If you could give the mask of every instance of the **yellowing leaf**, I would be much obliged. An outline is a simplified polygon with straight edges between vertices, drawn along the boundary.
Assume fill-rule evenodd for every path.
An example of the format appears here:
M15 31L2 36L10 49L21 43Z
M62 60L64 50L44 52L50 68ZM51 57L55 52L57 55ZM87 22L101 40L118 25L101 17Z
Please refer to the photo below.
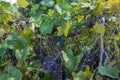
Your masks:
M119 34L115 35L114 39L117 41L120 40L120 33L117 33Z
M33 34L32 30L28 29L23 29L25 30L21 32L20 35L24 37L27 41L28 44L30 44L31 40L32 36L33 38Z
M92 72L90 71L90 67L88 65L83 73L83 75L89 78L92 76Z
M58 33L57 34L58 36L62 36L64 32L64 27L59 26L58 28L57 26Z
M82 22L80 21L85 17L83 16L77 16L78 22Z
M118 35L116 35L114 39L117 41L120 39Z
M120 0L109 0L107 1L107 5L110 9L111 7L111 10L115 11L115 12L120 10Z
M101 24L96 23L93 28L94 28L95 32L101 34L103 34L104 36L105 30L105 26Z
M70 29L71 27L72 22L69 22L69 20L66 24L64 31L64 36L67 37Z
M25 0L17 0L17 3L20 7L25 8L29 5L29 4L30 3Z

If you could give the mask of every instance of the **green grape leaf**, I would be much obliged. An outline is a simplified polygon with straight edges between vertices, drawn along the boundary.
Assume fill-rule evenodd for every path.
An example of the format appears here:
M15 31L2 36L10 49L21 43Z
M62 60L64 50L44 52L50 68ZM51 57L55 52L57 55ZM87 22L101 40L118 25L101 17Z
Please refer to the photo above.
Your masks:
M69 50L63 51L62 50L62 55L65 62L64 65L68 70L70 72L71 72L75 71L80 60L81 55L80 57L80 55L76 56L73 55L72 51L68 49Z
M0 49L0 56L4 56L6 52L6 49L2 47Z
M70 28L71 28L72 22L68 21L65 25L66 26L60 27L62 26L58 27L58 31L57 35L60 36L64 35L66 38L68 36Z
M65 9L71 9L73 7L71 5L66 2L63 2L59 3L60 8Z
M9 80L9 75L7 74L4 74L0 75L0 80Z
M43 6L48 6L49 7L53 6L55 2L53 1L55 0L42 0L41 3Z
M98 71L101 75L107 76L113 78L118 78L119 76L119 72L114 68L110 66L103 66L99 68Z
M93 27L96 33L98 33L104 35L105 31L105 26L101 24L96 23Z
M15 51L15 56L17 60L21 60L22 59L22 55L20 51L18 50Z
M43 34L51 34L53 27L53 23L49 20L45 20L40 26L40 32Z
M62 10L59 5L55 5L55 8L60 15L62 15Z
M0 22L7 22L12 19L12 15L9 11L11 6L10 7L10 3L2 1L0 3L0 14L1 12L0 17Z
M35 6L31 8L31 13L35 11L39 8L39 4L36 4Z
M22 80L22 74L16 67L10 66L9 68L8 66L7 72L8 70L9 78L13 78L13 80Z
M27 44L26 43L26 39L24 37L20 36L18 36L15 41L16 42L15 49L21 49L25 48Z

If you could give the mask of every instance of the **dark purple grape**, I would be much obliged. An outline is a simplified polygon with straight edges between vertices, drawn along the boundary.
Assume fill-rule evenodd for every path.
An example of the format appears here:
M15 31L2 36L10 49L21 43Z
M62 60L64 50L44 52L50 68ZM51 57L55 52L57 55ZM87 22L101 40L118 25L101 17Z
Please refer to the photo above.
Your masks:
M21 23L20 26L20 27L22 30L27 26L23 23Z
M88 19L86 23L86 27L93 27L96 21L93 19Z
M9 21L8 24L9 26L13 25L14 22L13 21Z
M38 75L41 79L42 78L45 76L44 72L39 72Z
M33 49L36 54L36 55L40 55L40 46L39 45L35 45L33 48Z
M59 41L60 43L60 48L63 48L65 41L65 37L63 36L61 36Z
M46 56L43 60L43 67L48 70L48 72L52 73L51 72L53 71L53 67L55 64L55 57L51 56Z
M60 64L56 64L53 69L54 70L52 74L54 78L54 80L63 80L63 72L62 65Z

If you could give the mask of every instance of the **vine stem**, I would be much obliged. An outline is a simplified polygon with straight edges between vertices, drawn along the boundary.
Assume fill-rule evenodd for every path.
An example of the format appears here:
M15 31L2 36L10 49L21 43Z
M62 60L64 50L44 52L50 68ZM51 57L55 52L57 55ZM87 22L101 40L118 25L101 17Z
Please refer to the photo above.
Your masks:
M103 35L101 33L100 37L101 41L101 49L100 58L99 67L103 66L102 65L103 57L105 51L104 46L103 39Z

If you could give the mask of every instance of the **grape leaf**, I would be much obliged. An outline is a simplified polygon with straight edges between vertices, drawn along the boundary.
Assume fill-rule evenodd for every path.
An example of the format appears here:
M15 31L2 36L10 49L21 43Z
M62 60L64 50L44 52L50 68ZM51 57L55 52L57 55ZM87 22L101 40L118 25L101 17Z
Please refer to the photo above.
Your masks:
M9 75L7 74L4 74L0 75L0 80L9 80Z
M36 4L35 6L31 8L31 13L35 11L39 8L39 4Z
M42 34L51 34L53 26L53 23L49 20L45 20L40 26L40 30Z
M10 66L9 68L8 66L7 72L8 70L9 78L13 78L13 80L22 80L22 74L16 67Z
M62 2L58 5L63 9L71 9L73 7L71 5L66 2Z
M54 0L42 0L41 3L42 5L50 7L54 5L55 1L54 3Z
M17 0L17 3L20 7L25 8L29 5L29 4L30 3L25 0Z
M25 38L28 44L30 44L31 40L32 36L33 38L33 33L31 29L24 29L20 34L21 36Z
M66 26L64 32L64 36L67 37L70 29L71 27L71 23L73 23L68 21L66 24Z
M119 76L119 72L114 68L110 66L103 66L99 68L98 71L101 75L107 76L113 78L118 78Z
M6 52L5 48L1 47L0 50L0 56L4 56Z
M80 55L76 56L75 57L70 49L66 50L65 52L63 51L62 50L62 55L65 62L64 65L68 70L70 72L71 72L75 71L78 64L80 60L81 55L80 57Z
M105 26L101 24L96 23L93 27L96 33L98 33L104 35L105 31Z

